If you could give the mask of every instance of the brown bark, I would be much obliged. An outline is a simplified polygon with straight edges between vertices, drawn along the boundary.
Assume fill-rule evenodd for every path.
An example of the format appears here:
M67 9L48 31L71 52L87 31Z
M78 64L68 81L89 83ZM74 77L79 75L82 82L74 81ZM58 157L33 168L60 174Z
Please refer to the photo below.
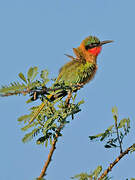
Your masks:
M52 157L53 154L55 149L56 149L56 143L59 136L60 135L58 135L61 130L63 126L61 125L58 129L58 133L56 133L56 136L52 143L52 146L48 155L48 158L45 163L39 176L37 179L39 180L43 178L46 174L45 174L49 165L51 161Z

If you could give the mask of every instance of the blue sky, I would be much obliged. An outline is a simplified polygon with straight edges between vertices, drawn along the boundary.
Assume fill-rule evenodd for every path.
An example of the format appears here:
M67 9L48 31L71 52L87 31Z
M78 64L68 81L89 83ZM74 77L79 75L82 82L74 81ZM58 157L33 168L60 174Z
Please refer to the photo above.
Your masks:
M82 111L76 117L64 130L63 135L59 140L52 162L47 171L47 180L52 180L56 179L63 180L69 180L71 176L81 172L87 172L94 170L99 165L103 165L103 169L107 167L109 163L113 161L120 151L116 150L108 150L104 149L103 144L93 143L89 142L88 136L101 132L106 128L113 124L111 109L115 104L118 108L120 118L126 117L130 117L132 126L130 135L125 140L125 144L124 148L131 145L134 141L135 111L135 73L134 69L135 65L134 45L135 39L135 26L134 21L135 13L134 9L135 5L135 1L111 0L79 0L75 1L71 0L66 1L60 0L55 1L37 0L6 0L0 2L0 59L1 63L0 70L0 84L3 85L18 79L17 75L20 71L26 73L30 66L38 66L40 70L44 69L48 69L50 73L50 77L53 78L57 76L59 68L69 60L64 55L64 53L73 55L72 48L77 47L84 38L90 35L95 35L102 40L113 40L116 42L104 46L102 51L98 58L98 71L93 81L80 90L78 94L78 99L84 99L85 103L82 107ZM26 97L18 97L0 98L0 105L1 122L0 135L1 142L0 155L0 179L3 180L29 180L33 179L39 175L45 160L49 151L42 146L37 146L34 140L24 145L21 141L24 134L21 131L17 121L18 116L28 113L29 105L25 105ZM134 166L135 158L134 154L124 157L112 171L110 175L117 179L121 180L135 176Z

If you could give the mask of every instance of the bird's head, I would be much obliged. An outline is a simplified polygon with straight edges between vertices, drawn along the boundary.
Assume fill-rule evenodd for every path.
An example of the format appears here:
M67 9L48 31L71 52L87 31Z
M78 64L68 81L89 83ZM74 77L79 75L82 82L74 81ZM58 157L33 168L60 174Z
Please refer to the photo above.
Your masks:
M100 41L97 37L93 36L90 36L88 37L82 41L81 45L86 51L95 56L99 56L97 55L101 52L102 46L102 45L113 42L112 40Z

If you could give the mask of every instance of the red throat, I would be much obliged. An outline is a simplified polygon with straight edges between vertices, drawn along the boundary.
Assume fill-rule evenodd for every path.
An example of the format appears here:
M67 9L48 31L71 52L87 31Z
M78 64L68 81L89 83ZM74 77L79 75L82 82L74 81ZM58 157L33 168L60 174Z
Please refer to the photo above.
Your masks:
M96 56L99 56L97 55L101 52L102 48L100 45L99 47L95 47L91 49L88 50L88 52Z

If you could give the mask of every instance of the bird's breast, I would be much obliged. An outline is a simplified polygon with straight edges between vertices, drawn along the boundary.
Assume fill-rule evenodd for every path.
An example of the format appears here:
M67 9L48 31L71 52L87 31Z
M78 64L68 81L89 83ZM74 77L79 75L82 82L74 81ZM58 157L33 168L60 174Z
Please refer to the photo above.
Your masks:
M97 65L95 63L87 62L83 63L78 61L72 61L68 63L61 68L59 75L57 79L57 82L62 82L63 80L65 84L68 85L79 84L77 83L81 84L85 84L91 80L91 78L92 80L95 74L97 69Z
M84 78L83 83L85 84L92 80L94 77L96 73L97 69L97 65L95 64L90 65L87 69L87 71L84 71Z

